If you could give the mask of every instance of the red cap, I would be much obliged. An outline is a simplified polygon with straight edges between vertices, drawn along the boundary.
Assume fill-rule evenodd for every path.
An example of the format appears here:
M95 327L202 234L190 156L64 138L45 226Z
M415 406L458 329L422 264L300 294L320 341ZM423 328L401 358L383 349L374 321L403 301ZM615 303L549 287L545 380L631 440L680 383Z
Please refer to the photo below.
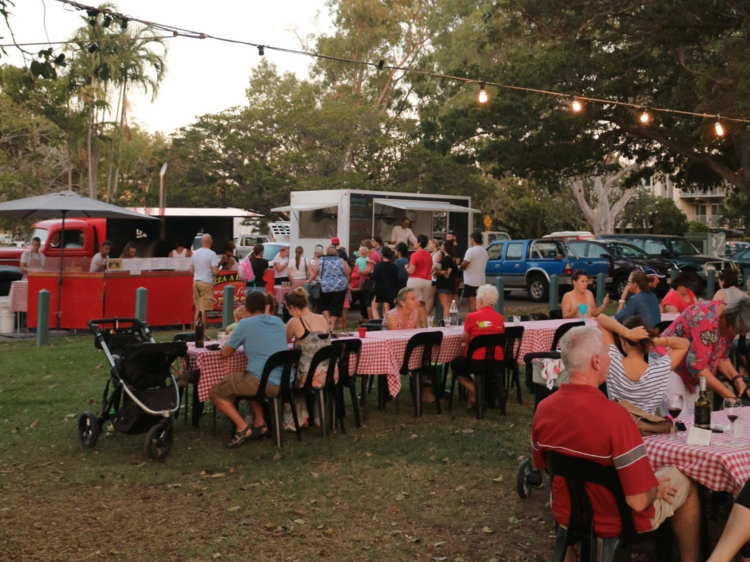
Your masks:
M334 245L339 245L340 243L340 241L338 237L333 237L331 240L331 244Z

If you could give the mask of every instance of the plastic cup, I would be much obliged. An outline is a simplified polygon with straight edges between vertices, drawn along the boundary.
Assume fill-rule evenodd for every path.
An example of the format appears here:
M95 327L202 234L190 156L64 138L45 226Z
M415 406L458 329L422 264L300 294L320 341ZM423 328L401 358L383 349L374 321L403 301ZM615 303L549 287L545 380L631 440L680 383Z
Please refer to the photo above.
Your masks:
M360 338L365 338L367 330L366 327L362 326L361 325L358 329L358 333Z

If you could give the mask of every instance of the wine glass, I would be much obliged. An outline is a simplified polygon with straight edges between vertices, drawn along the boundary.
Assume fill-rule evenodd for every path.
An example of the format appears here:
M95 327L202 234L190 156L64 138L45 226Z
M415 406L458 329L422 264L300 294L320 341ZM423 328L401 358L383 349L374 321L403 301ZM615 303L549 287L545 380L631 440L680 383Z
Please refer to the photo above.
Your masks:
M672 439L680 439L680 438L676 430L676 421L682 410L684 405L684 399L682 395L672 395L667 397L667 407L669 414L672 418Z
M582 320L585 316L587 312L588 305L586 304L579 304L579 312L581 315Z
M734 427L736 420L740 417L742 405L741 398L730 397L728 398L724 398L723 403L723 409L729 420L731 425L731 432L730 445L735 447Z
M431 315L427 317L427 324L428 330L431 330L433 328L434 316Z

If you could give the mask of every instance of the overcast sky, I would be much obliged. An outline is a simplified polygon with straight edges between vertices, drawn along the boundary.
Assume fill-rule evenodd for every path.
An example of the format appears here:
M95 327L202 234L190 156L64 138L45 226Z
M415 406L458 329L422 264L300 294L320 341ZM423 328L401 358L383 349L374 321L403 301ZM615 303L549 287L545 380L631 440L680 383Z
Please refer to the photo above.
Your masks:
M169 39L168 72L155 102L151 103L150 96L134 90L128 93L133 103L129 118L144 124L149 130L170 133L177 128L191 123L195 116L216 112L243 103L251 69L259 60L257 49L210 40L176 38ZM297 30L300 36L329 30L329 19L324 0L116 0L116 11L146 20L223 37L289 48L300 49L300 42L292 31ZM81 24L81 13L55 0L16 0L10 21L17 43L46 41L44 9L46 3L46 29L50 41L68 40ZM290 71L306 78L310 59L303 56L266 51L265 56L282 71ZM22 66L24 60L16 49L10 48L2 61ZM8 43L9 34L6 29L0 32L4 36L3 43ZM77 0L83 4L98 5L95 1ZM38 52L42 47L27 47L31 52Z

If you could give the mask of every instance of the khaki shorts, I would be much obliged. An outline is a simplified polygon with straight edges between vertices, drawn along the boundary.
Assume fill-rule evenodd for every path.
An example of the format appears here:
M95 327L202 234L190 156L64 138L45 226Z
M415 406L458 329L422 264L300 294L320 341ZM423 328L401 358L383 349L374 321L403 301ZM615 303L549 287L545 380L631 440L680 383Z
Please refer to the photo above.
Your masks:
M426 279L410 277L407 282L407 287L413 289L419 302L426 303L430 298L432 286L431 281Z
M233 401L239 397L250 396L255 396L259 390L260 380L249 372L246 371L229 374L212 388L212 392L214 396L220 399L228 401ZM270 397L274 397L278 395L279 387L273 385L267 384L266 389L266 395Z
M685 502L690 490L690 479L675 468L669 467L664 467L656 472L657 479L666 476L670 478L670 484L677 489L677 493L673 498L671 504L661 498L654 501L655 516L651 520L652 529L656 529L668 518L674 515L674 512L680 508Z
M193 286L193 293L195 306L199 310L213 310L214 305L213 292L213 284L211 283L200 281L194 281Z

